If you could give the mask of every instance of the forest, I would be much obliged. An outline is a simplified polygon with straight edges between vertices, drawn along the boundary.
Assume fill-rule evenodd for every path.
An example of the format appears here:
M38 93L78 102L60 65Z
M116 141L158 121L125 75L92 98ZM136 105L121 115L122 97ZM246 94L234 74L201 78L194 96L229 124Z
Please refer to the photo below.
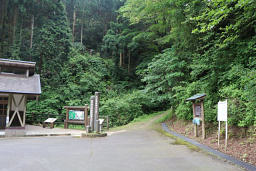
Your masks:
M96 91L101 92L100 115L109 115L111 126L117 126L126 124L139 116L157 111L162 111L172 108L177 119L186 120L193 120L191 103L185 100L196 93L206 93L204 106L206 122L217 124L217 104L219 100L228 99L228 123L233 126L246 128L252 126L256 126L256 0L250 0L93 0L0 0L0 58L6 58L37 62L37 71L41 76L42 94L38 102L32 101L28 104L28 113L53 113L60 117L66 115L63 106L89 104L90 97Z

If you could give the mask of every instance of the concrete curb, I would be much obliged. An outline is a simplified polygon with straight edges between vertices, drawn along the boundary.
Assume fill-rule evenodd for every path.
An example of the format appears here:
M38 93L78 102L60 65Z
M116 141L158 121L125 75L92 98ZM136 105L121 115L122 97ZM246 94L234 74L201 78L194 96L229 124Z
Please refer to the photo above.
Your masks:
M246 169L249 171L256 171L256 166L254 166L248 163L246 163L228 155L213 149L205 145L201 144L194 140L188 138L182 135L170 130L165 123L162 123L162 129L167 132L183 140L200 148L201 149L206 151L217 156L225 159L232 162L233 163Z
M8 138L23 137L36 137L51 136L70 136L73 134L69 133L43 133L41 134L32 134L18 135L12 135L8 136L4 135L0 135L0 138Z
M107 135L107 133L83 133L82 132L81 137L97 138L95 137L106 137Z

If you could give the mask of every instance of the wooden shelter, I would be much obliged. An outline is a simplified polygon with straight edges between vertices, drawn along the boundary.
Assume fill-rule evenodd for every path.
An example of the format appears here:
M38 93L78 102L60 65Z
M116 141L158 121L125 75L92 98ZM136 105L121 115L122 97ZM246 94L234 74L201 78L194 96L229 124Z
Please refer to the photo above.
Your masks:
M204 106L203 102L206 95L207 94L197 94L185 100L188 101L192 101L193 105L192 104L193 110L193 114L194 130L194 134L197 138L198 136L198 127L200 124L200 120L202 123L202 137L204 140L206 136L205 132L205 128L204 111Z
M26 106L27 100L36 100L41 93L40 75L35 74L35 67L36 63L34 62L23 61L6 59L0 59L0 129L11 128L25 128Z

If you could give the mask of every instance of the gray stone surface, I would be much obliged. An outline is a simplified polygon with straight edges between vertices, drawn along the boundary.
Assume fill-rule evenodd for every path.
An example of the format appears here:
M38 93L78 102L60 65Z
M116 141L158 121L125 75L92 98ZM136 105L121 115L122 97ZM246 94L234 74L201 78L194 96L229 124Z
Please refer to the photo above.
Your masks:
M94 111L94 130L96 131L98 129L98 125L96 123L99 118L99 105L100 93L99 92L95 92L95 101L94 106L95 104Z
M20 138L0 139L0 171L54 171L83 171L87 170L92 171L147 171L182 171L186 170L193 171L213 171L224 170L237 171L241 169L237 167L207 154L193 151L182 145L173 145L174 140L164 136L148 128L144 124L134 128L117 132L112 132L108 134L109 136L101 138L83 138L61 137L44 137Z
M65 129L61 128L54 128L52 129L48 128L44 128L40 126L27 125L26 124L25 129L10 129L0 130L0 137L17 137L30 136L28 137L37 136L59 136L66 135L77 136L81 136L82 133L86 133L86 130Z
M94 120L95 116L94 118L95 107L94 109L95 103L95 96L91 96L90 101L90 125L92 133L94 130Z

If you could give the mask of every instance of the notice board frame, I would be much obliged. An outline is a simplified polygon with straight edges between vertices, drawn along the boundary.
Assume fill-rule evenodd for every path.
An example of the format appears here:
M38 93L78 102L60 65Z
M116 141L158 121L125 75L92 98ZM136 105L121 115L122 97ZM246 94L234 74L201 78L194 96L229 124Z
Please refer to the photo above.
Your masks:
M85 106L64 106L64 107L66 110L66 120L64 122L64 128L67 129L68 129L68 125L71 124L79 124L84 125L84 126L86 130L86 126L88 126L88 106L86 103ZM84 113L84 120L70 120L69 117L69 112L70 110L77 111L83 111Z

